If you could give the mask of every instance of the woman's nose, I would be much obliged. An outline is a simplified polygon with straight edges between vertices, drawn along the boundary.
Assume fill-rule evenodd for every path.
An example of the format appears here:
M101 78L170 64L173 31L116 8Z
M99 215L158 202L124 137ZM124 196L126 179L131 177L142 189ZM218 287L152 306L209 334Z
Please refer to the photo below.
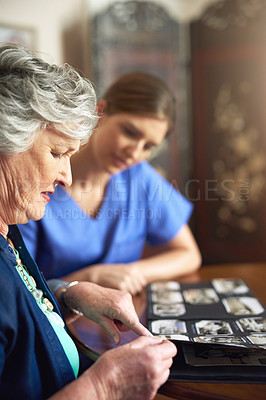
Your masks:
M72 182L72 173L71 169L70 158L68 157L66 157L62 165L62 167L58 175L58 180L57 178L58 183L62 186L66 186L67 187L71 186Z
M128 147L127 152L128 157L132 158L134 161L138 161L140 159L143 152L143 144L141 141L136 143L135 144Z

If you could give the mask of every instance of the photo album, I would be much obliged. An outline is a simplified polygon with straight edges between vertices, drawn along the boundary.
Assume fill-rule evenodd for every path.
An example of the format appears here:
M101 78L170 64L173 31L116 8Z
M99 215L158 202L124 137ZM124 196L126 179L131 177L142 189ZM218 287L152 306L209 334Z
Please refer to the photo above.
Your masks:
M147 292L147 316L148 328L154 335L173 341L178 349L178 355L175 359L171 369L170 380L177 380L231 382L266 383L266 310L263 305L242 279L237 278L233 279L214 279L210 281L193 283L181 283L173 281L156 282L148 285Z

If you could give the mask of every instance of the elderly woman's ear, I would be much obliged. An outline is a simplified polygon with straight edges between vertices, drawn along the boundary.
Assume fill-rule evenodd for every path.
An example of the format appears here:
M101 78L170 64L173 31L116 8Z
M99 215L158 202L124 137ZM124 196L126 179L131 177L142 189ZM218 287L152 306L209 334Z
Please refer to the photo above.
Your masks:
M107 101L104 99L100 99L97 103L97 112L100 118L103 115L107 108Z

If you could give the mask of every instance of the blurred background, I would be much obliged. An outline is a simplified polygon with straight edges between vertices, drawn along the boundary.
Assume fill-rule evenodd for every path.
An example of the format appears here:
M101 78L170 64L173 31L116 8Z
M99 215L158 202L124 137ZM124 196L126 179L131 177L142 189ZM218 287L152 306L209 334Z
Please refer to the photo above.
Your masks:
M265 151L266 63L266 0L119 0L0 0L0 41L19 41L42 53L43 58L56 63L68 62L94 82L97 94L99 98L106 87L121 74L134 70L142 70L156 74L166 81L176 95L178 118L174 132L162 145L150 161L158 170L194 204L194 212L191 222L191 227L201 250L204 264L238 262L265 262L266 237L265 196Z

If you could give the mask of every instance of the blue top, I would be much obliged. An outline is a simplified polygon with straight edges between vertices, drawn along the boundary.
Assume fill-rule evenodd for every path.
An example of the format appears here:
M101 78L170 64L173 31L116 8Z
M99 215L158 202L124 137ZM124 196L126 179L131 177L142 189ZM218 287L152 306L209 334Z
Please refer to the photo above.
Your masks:
M182 226L187 223L192 211L192 204L186 199L147 162L142 162L120 173L113 175L108 184L99 214L95 219L87 215L67 193L59 185L46 208L44 217L39 221L31 221L20 228L28 249L47 279L60 277L89 265L101 263L126 263L140 260L146 240L150 245L158 245L166 243L175 237Z
M2 235L0 235L0 269L1 273L0 286L0 400L15 400L19 399L36 400L44 399L52 395L74 379L73 370L55 332L46 316L41 310L32 294L28 290L14 267L16 260L14 253ZM56 312L61 315L55 299L49 290L36 265L27 251L16 226L10 226L9 236L18 250L23 263L27 266L29 272L34 278L38 287L43 291L45 296L53 303Z
M17 263L14 265L24 284L34 297L42 312L44 312L56 333L66 354L73 369L75 377L77 377L79 369L79 357L77 349L73 341L67 332L65 328L65 324L62 318L53 309L49 309L44 301L45 297L42 295L42 291L37 287L32 277L28 272L26 266L22 264L19 253L17 249L14 250L15 254Z

